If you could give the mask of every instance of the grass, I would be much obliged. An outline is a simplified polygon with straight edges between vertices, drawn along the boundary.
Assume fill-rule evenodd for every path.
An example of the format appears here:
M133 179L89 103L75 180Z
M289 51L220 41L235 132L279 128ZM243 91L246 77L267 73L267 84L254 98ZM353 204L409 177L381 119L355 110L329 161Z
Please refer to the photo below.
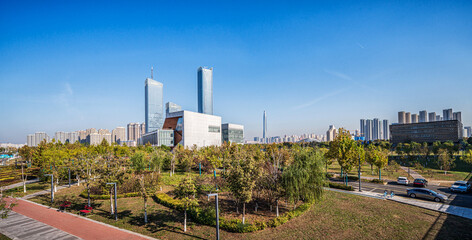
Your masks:
M12 239L6 236L1 233L0 234L0 240L10 240Z
M220 231L222 239L362 239L431 239L440 238L465 239L472 238L472 234L466 226L472 226L472 220L436 212L416 207L388 201L369 198L347 194L327 191L323 199L313 205L310 210L298 217L274 229L270 228L258 232L242 234ZM119 220L115 221L110 215L110 200L97 200L93 202L94 212L89 218L160 239L215 239L215 228L194 223L189 219L187 232L183 233L183 213L163 206L149 199L148 204L149 224L145 225L143 221L143 200L139 197L118 199ZM75 213L83 207L87 200L76 196L83 190L83 186L75 186L69 189L64 189L56 192L55 208L64 200L70 200L74 203L70 211ZM49 194L31 199L34 201L45 205L49 205Z
M414 168L413 168L416 172L420 174L424 177L428 179L436 180L455 181L464 180L468 180L469 177L470 179L470 172L449 171L447 171L447 174L443 174L446 173L442 170L427 168L420 169Z
M44 190L49 189L50 189L50 183L46 182L38 182L36 183L27 184L26 187L26 193L24 193L23 188L23 186L21 186L3 191L4 194L9 196L11 195L14 197L20 197Z
M394 169L391 167L387 167L387 168L382 170L381 173L382 180L389 180L396 181L398 177L402 176L403 177L407 177L408 174L406 172L399 168L398 169ZM377 167L374 166L372 171L370 164L365 163L361 165L361 176L364 177L370 177L378 179L379 176ZM341 168L339 164L335 161L330 165L328 167L328 172L341 174ZM355 166L349 175L358 176L357 174L358 168L359 167ZM409 179L413 181L413 178Z

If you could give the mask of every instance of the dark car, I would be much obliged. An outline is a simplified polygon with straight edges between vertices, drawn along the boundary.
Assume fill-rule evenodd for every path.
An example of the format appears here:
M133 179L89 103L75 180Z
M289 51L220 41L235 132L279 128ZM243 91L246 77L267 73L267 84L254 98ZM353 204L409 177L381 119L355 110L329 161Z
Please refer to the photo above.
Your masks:
M413 185L415 187L426 187L428 183L429 182L425 179L418 178L414 180Z
M407 189L407 195L412 198L420 198L433 200L437 202L444 202L448 200L447 196L438 193L432 190L428 189L423 189L425 188L419 189L421 188L417 188L415 189Z

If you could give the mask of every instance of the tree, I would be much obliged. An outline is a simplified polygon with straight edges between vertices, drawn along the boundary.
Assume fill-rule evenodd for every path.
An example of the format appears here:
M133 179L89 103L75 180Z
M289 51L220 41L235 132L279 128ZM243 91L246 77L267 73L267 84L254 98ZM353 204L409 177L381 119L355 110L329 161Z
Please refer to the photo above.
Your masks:
M462 160L470 165L471 163L472 165L472 150L466 150L468 151L464 151L461 157Z
M446 175L449 170L454 166L454 158L450 156L447 150L445 149L440 149L438 153L438 160L442 170L444 170L444 174Z
M358 158L357 143L351 137L350 132L340 127L339 133L334 140L330 142L329 146L329 150L326 156L331 159L336 159L341 167L341 171L346 174L352 170L353 166L357 165Z
M33 148L30 147L26 145L19 149L19 154L22 158L21 168L22 172L22 178L24 193L26 193L26 186L27 174L28 172L24 170L23 164L26 162L27 163L31 162L31 160L33 156L33 152L34 152Z
M158 186L159 185L160 175L148 174L144 172L140 172L140 174L137 174L136 177L138 181L141 196L143 199L144 207L144 221L146 225L148 223L147 212L147 199L155 193Z
M382 148L377 146L372 147L374 148L369 149L369 154L365 154L369 156L369 158L372 158L375 166L377 166L377 167L379 171L379 180L381 180L381 169L385 167L388 163L388 150Z
M195 197L196 190L194 182L190 177L187 177L176 187L175 192L176 197L181 200L183 209L184 211L184 232L188 231L187 230L187 212L190 208L198 206L198 203Z

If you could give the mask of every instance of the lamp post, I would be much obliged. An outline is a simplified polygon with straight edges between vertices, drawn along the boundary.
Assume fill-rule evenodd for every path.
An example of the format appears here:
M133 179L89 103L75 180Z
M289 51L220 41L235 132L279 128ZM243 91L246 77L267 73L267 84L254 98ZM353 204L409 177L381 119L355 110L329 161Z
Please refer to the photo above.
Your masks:
M114 211L113 210L113 206L111 206L111 211L114 212L115 217L115 222L117 219L117 197L116 186L116 182L112 183L106 183L107 185L111 184L109 185L114 185ZM112 201L110 204L112 205Z
M51 204L53 203L54 197L54 181L53 174L45 174L45 176L51 176Z
M208 196L208 200L209 200L211 196L215 196L216 212L216 238L217 240L221 239L219 237L219 217L218 200L218 193L214 193L206 195Z

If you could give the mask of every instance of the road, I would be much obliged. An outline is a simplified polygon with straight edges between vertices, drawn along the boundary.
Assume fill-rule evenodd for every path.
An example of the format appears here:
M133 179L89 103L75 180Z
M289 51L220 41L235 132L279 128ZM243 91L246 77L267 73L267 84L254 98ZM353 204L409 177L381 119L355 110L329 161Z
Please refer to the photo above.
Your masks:
M472 208L472 193L454 193L449 190L447 186L434 186L428 185L427 188L447 196L448 200L446 204L463 207ZM407 197L406 193L408 188L415 188L410 184L409 186L399 185L393 181L389 181L386 185L373 183L361 182L361 187L362 191L368 191L378 193L383 193L386 189L390 195L391 190L398 196ZM353 186L357 190L359 185L358 181L352 181L347 184ZM340 183L342 183L342 180L332 178L330 181Z

